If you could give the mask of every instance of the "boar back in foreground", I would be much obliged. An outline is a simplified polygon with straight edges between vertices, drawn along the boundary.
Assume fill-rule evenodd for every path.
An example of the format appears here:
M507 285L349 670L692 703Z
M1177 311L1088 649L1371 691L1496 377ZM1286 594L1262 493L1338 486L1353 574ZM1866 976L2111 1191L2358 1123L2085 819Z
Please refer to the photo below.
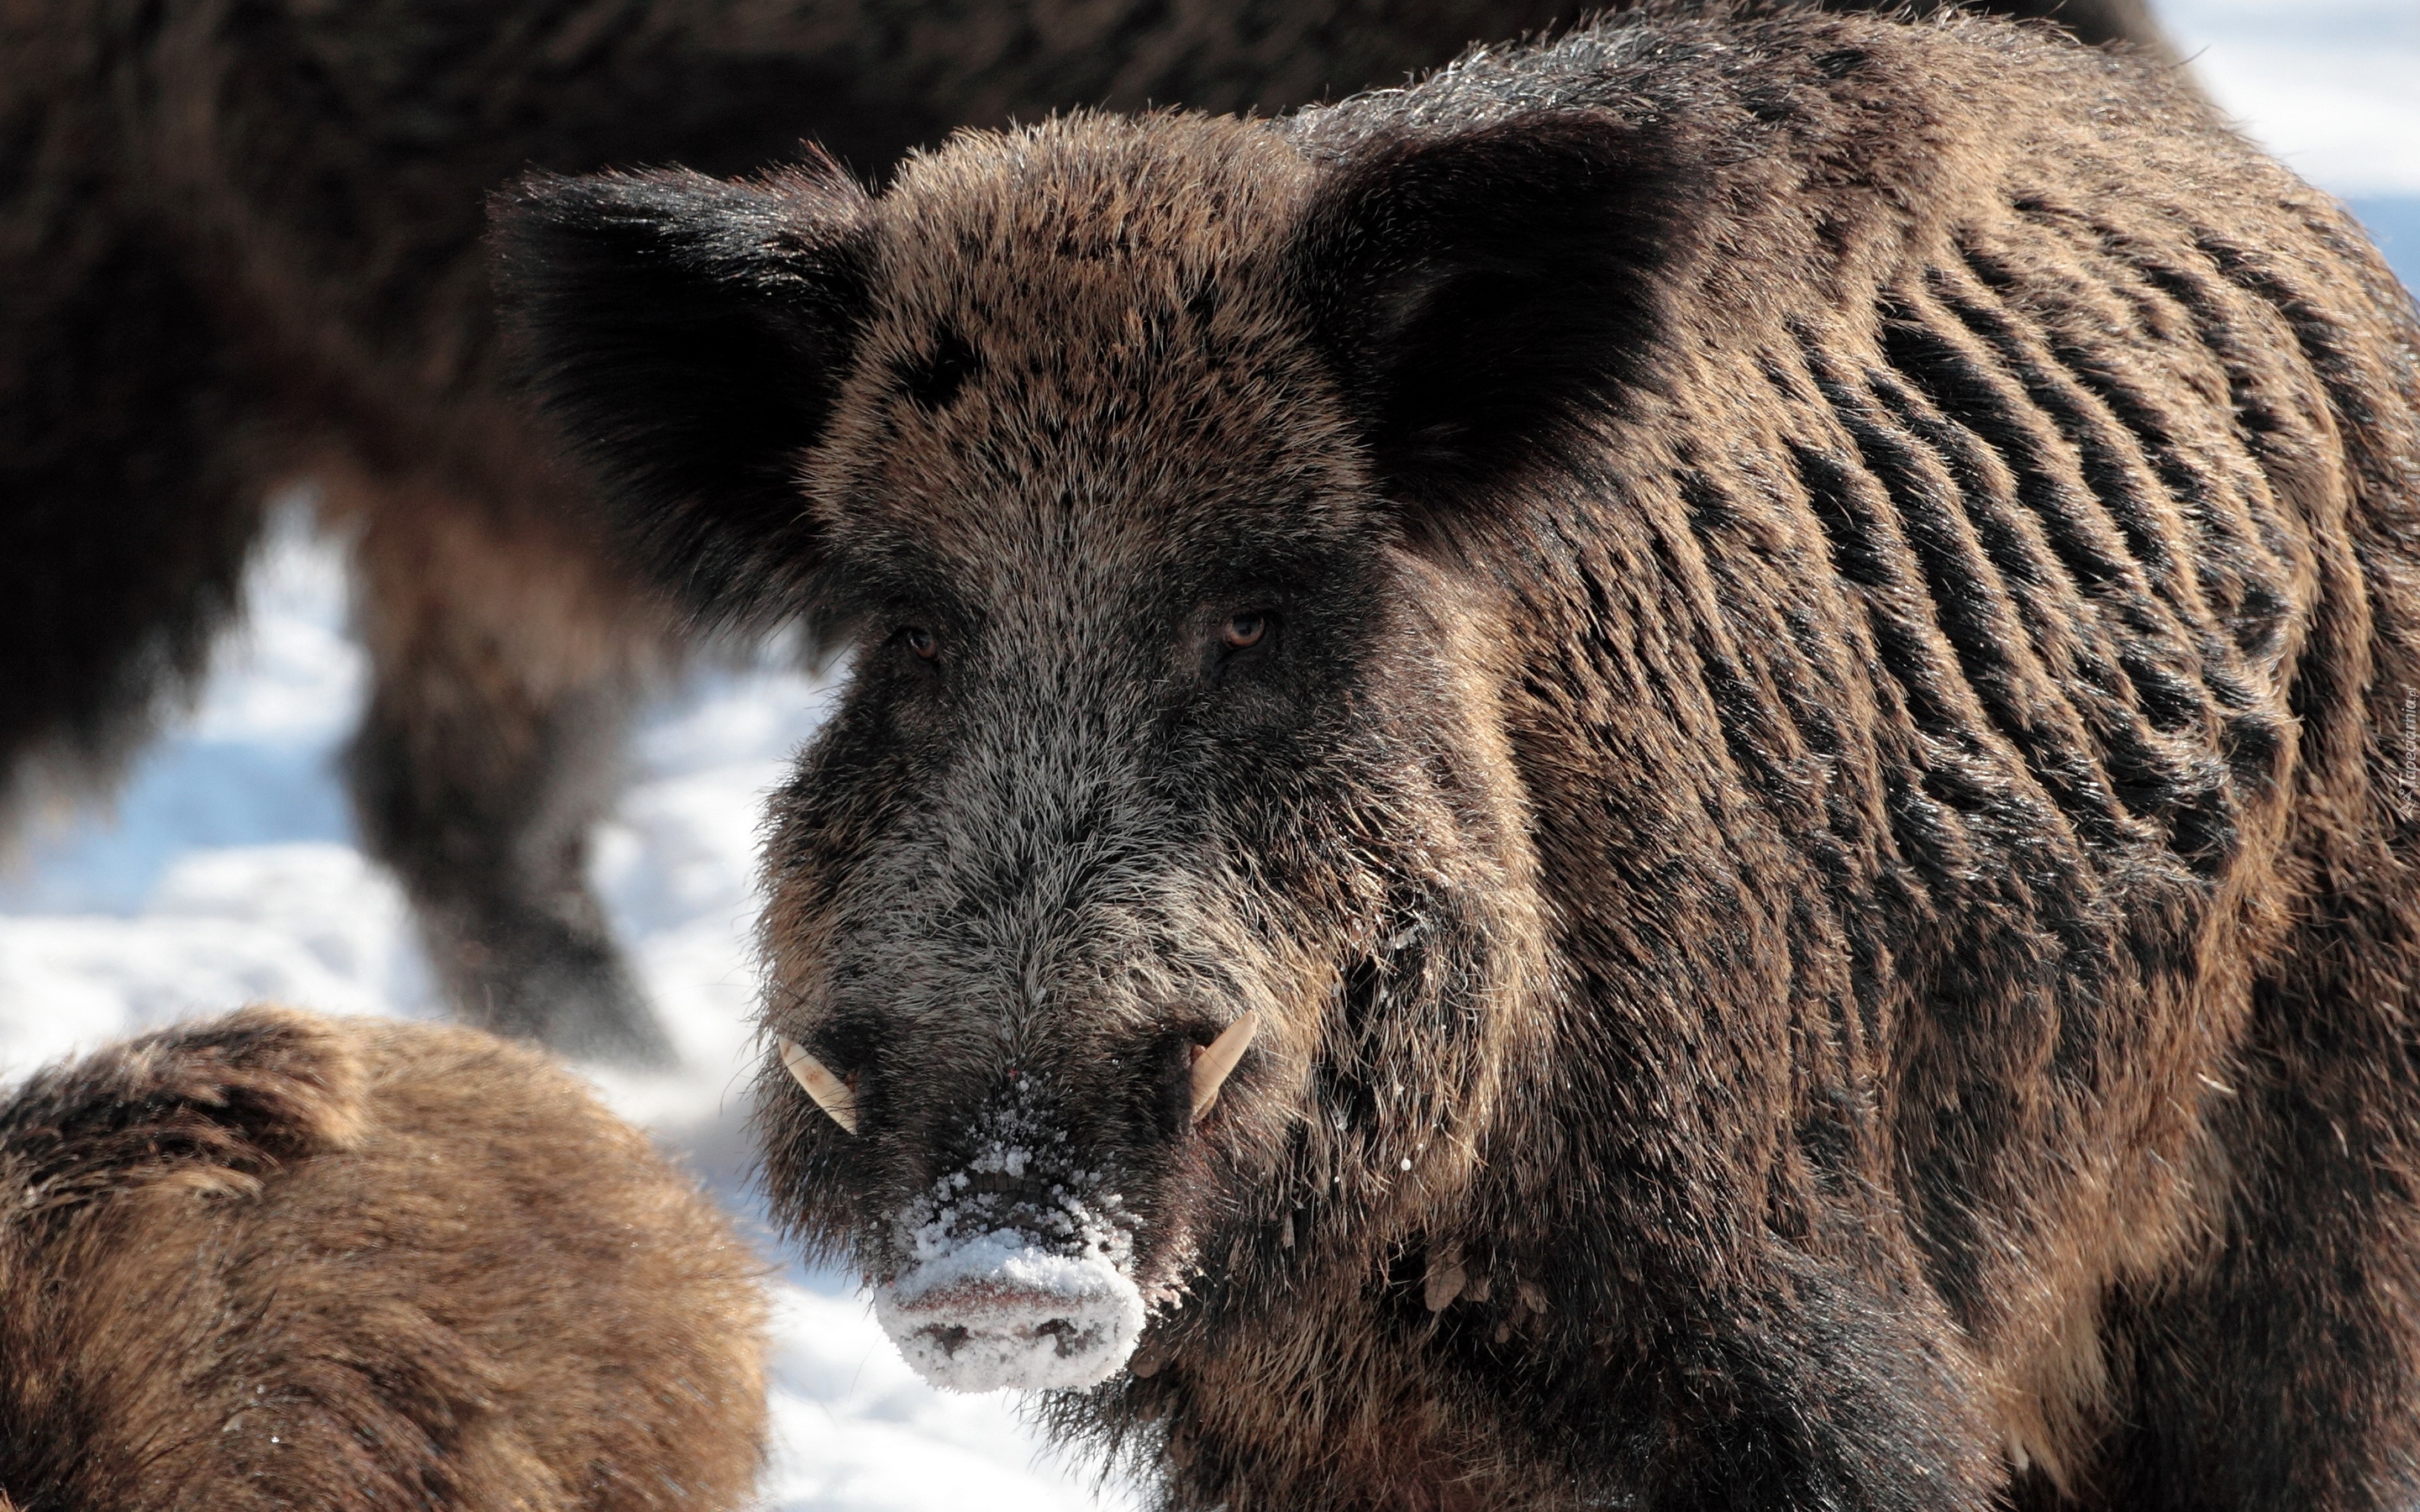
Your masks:
M541 389L662 568L711 614L813 614L858 645L847 694L773 805L768 856L767 1157L775 1200L808 1247L861 1268L902 1350L943 1384L1047 1386L1053 1425L1156 1463L1171 1507L2361 1508L2410 1503L2420 1447L2412 715L2420 694L2413 310L2337 208L2252 150L2159 69L2019 27L1662 8L1287 120L1078 117L915 159L878 198L820 162L744 184L671 173L530 182L501 208L500 267Z
M761 1264L704 1195L574 1080L532 1051L473 1030L256 1009L138 1038L31 1077L0 1106L0 1503L28 1512L726 1512L752 1505L766 1414Z

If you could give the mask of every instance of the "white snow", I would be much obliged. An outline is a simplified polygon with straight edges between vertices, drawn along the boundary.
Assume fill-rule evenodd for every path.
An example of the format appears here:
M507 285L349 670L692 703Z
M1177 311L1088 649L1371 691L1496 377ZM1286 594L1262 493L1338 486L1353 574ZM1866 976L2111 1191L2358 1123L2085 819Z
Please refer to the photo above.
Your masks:
M252 624L225 645L197 711L139 762L109 814L74 815L33 841L0 882L0 1083L67 1052L181 1016L269 996L337 1011L435 1012L398 897L357 854L331 761L360 708L364 661L346 634L339 553L289 525L264 554L251 589ZM744 1086L761 1054L750 1032L752 851L761 796L821 716L830 683L771 668L703 678L650 717L636 745L632 785L599 842L595 873L690 1069L676 1076L600 1078L611 1100L687 1156L744 1216L756 1213L745 1186ZM913 1374L846 1278L789 1271L780 1286L777 1444L765 1492L779 1512L1072 1511L1095 1504L1086 1473L1042 1459L1006 1396L940 1394ZM2420 4L2412 0L2164 0L2164 17L2216 98L2315 183L2350 198L2374 227L2412 226L2388 248L2412 282L2420 271ZM1100 1505L1126 1505L1129 1493L1113 1486Z

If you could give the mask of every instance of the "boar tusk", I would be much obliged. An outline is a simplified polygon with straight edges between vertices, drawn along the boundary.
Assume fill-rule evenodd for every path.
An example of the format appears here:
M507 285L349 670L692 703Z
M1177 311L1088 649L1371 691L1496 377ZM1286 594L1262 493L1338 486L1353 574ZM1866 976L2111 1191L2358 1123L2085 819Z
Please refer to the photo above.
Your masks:
M1219 1090L1257 1032L1260 1018L1256 1010L1243 1013L1206 1047L1195 1047L1190 1073L1191 1118L1198 1121L1217 1101Z
M858 1127L853 1089L800 1046L785 1038L779 1041L783 1065L817 1105L845 1131L854 1135Z

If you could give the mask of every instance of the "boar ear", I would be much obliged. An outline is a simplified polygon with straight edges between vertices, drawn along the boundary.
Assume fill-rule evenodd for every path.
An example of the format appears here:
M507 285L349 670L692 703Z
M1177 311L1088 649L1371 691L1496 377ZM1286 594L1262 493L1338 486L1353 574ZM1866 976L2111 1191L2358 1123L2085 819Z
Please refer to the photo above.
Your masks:
M797 479L799 457L823 435L846 370L865 286L865 193L828 158L745 184L678 170L572 177L535 176L498 194L491 207L493 260L500 294L529 387L605 486L605 507L645 566L698 610L720 619L794 607L780 601L814 565L818 552Z
M1468 501L1509 470L1554 460L1639 371L1657 327L1659 271L1674 252L1677 196L1660 153L1636 125L1590 112L1529 114L1450 137L1384 139L1361 147L1333 170L1293 243L1295 283L1388 491L1419 513Z

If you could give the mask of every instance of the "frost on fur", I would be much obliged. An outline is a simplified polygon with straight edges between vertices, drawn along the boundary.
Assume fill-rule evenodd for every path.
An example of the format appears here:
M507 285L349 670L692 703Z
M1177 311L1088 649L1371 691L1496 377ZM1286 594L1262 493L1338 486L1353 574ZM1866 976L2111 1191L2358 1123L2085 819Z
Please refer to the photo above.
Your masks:
M1082 1389L1100 1383L1124 1365L1134 1350L1146 1319L1146 1302L1131 1272L1130 1224L1115 1193L1085 1197L1101 1190L1102 1174L1074 1170L1064 1181L1041 1182L1037 1146L1063 1145L1063 1135L1040 1134L1021 1110L1002 1117L976 1159L942 1179L901 1217L901 1247L913 1263L876 1290L876 1317L910 1365L939 1387L975 1394L1002 1388Z
M1146 1312L1136 1282L1098 1249L1070 1255L1043 1248L1015 1230L995 1230L936 1243L933 1257L876 1294L876 1315L908 1363L936 1386L976 1394L1004 1387L1081 1389L1100 1383L1126 1363L1141 1333Z

